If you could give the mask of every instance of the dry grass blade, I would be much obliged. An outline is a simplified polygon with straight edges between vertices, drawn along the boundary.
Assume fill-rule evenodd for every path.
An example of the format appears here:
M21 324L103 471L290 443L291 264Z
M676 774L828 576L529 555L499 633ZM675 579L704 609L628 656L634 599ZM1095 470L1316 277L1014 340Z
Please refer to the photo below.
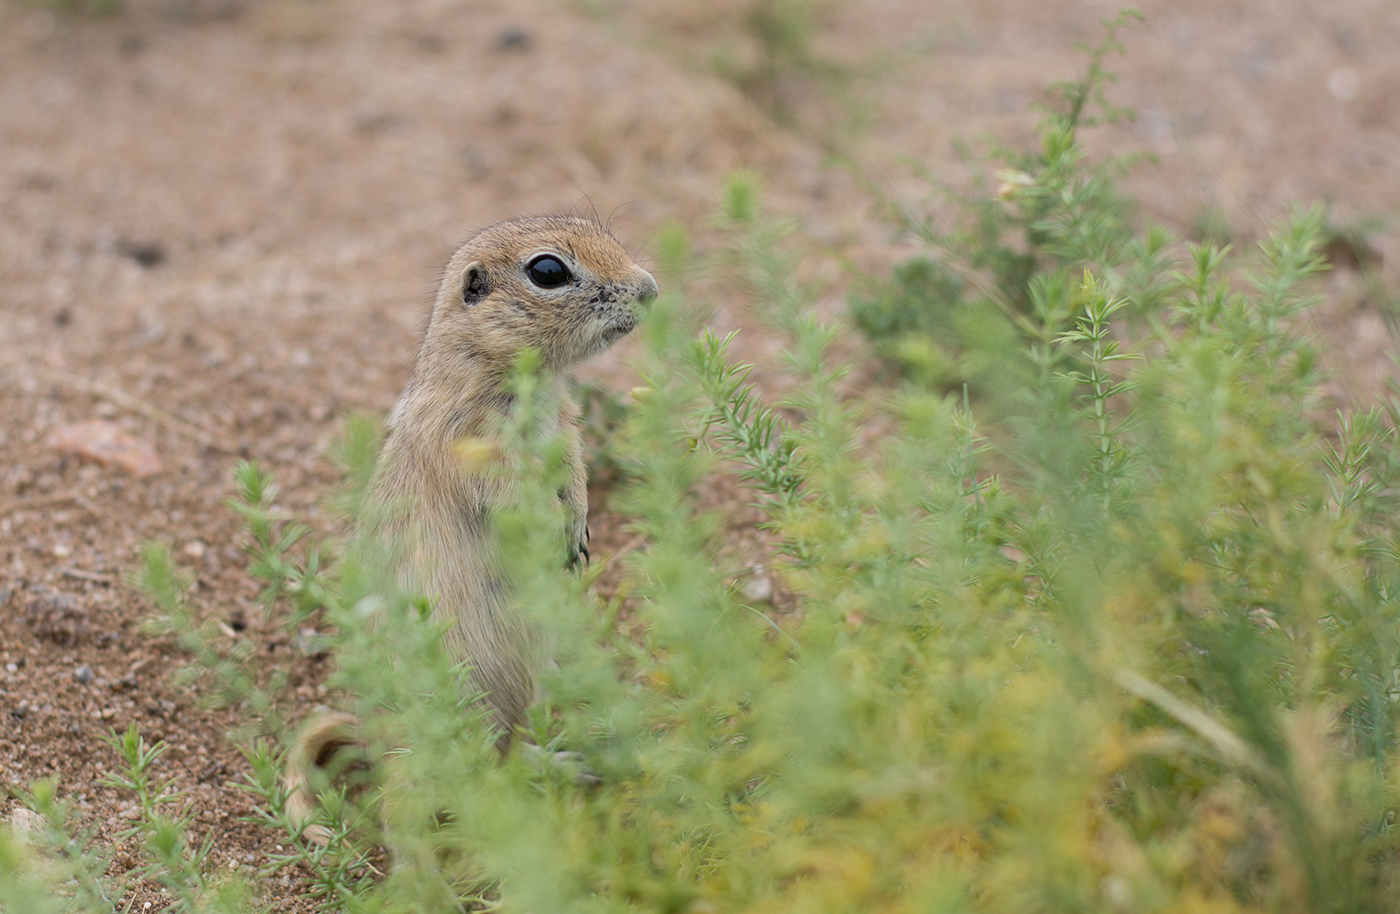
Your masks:
M1231 730L1202 711L1179 698L1163 687L1129 670L1118 670L1113 675L1113 681L1128 692L1156 706L1193 731L1207 742L1226 760L1264 778L1277 779L1278 773L1257 751Z

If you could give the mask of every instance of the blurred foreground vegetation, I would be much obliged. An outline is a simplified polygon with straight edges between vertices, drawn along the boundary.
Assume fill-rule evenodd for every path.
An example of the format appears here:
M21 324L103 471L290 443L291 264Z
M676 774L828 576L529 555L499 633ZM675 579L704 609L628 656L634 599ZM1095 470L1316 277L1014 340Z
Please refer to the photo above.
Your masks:
M304 864L327 911L963 912L1382 911L1400 908L1395 831L1400 560L1396 550L1400 399L1341 416L1323 409L1318 356L1304 332L1326 228L1321 210L1299 210L1250 253L1183 245L1162 229L1132 230L1109 167L1086 164L1077 136L1102 89L1112 31L1083 81L1063 87L1041 127L1041 149L1008 165L961 235L928 231L929 254L853 305L852 319L901 370L874 386L862 351L847 362L844 324L814 318L793 226L763 215L752 179L734 179L722 206L733 268L786 346L787 399L765 402L719 340L693 324L684 289L667 291L644 326L634 403L610 409L609 468L640 545L622 558L618 595L602 604L584 577L560 573L555 484L563 457L534 420L549 412L528 369L520 372L520 410L501 438L516 471L540 481L500 523L523 610L551 635L553 659L528 750L500 761L418 596L394 589L381 543L342 543L332 564L270 510L274 491L256 466L240 470L241 510L269 612L293 630L313 616L333 623L338 687L364 719L375 767L368 786L325 798L326 847L305 842L285 813L275 742L247 750L262 822L286 834L287 853L266 871ZM28 795L46 825L24 840L0 835L0 903L12 911L111 910L122 889L106 881L103 855L69 830L50 784ZM159 780L159 752L131 732L114 742L126 770L112 777L145 812L132 828L151 865L136 875L163 882L186 910L255 910L261 888L209 873ZM151 547L142 577L165 622L201 662L190 667L273 736L282 738L276 683L256 683L193 619L168 551ZM765 512L782 605L747 597L716 556L721 523L696 507L707 476L739 472ZM373 423L352 423L340 452L349 482L342 509L356 517L377 441ZM685 275L686 239L673 230L659 244L671 275ZM373 846L388 847L393 865L376 870Z

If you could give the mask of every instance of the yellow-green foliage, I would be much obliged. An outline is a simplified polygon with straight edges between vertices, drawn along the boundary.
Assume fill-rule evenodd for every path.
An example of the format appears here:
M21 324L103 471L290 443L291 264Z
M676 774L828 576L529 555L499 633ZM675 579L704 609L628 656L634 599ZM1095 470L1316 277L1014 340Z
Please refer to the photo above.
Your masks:
M1321 212L1300 213L1262 248L1251 293L1231 293L1220 251L1194 250L1144 339L1124 351L1108 323L1126 305L1089 277L1056 276L1032 289L1032 342L998 354L1004 379L985 407L996 426L978 434L962 402L910 388L850 403L832 393L841 370L822 355L832 328L792 315L792 367L804 380L799 423L782 430L742 386L723 382L722 343L688 344L701 384L719 401L696 404L695 383L673 369L687 341L670 339L666 303L649 333L651 389L630 426L634 509L651 543L629 565L643 649L614 654L623 691L604 700L574 687L567 665L553 678L560 732L605 778L603 788L524 816L524 826L588 854L555 856L556 876L517 878L520 909L834 911L859 910L1354 910L1386 907L1392 869L1388 778L1395 665L1394 558L1389 535L1394 414L1349 420L1332 448L1321 445L1313 354L1293 320L1310 303L1301 285L1317 268ZM675 418L696 410L769 498L774 531L792 558L781 570L802 617L778 634L716 576L685 493L708 468L684 447L690 425ZM861 426L891 429L872 443L858 437Z
M1091 49L1083 77L1051 86L1037 131L1038 145L1030 150L994 147L987 157L998 164L995 193L980 174L970 193L944 189L956 204L954 217L935 220L903 204L891 205L909 233L924 243L924 252L897 267L890 278L870 278L851 300L851 322L883 355L918 380L936 386L994 383L1003 370L1000 358L986 359L990 338L1035 330L1024 325L1039 283L1059 283L1067 271L1093 270L1136 315L1157 309L1169 285L1163 272L1170 268L1172 234L1156 225L1140 232L1131 225L1131 202L1120 193L1115 181L1138 157L1123 156L1093 163L1079 139L1084 128L1135 116L1132 111L1110 105L1103 92L1115 78L1104 66L1109 53L1122 51L1117 32L1140 16L1131 10L1104 21L1105 36Z

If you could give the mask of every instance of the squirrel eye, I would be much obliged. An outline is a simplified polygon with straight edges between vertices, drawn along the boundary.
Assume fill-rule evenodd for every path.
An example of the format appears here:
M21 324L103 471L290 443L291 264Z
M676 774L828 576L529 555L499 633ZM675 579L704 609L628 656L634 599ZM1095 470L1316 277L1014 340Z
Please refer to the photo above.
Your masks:
M547 288L556 287L568 282L572 277L565 265L557 258L550 255L541 255L530 262L527 267L527 272L532 282L541 287Z

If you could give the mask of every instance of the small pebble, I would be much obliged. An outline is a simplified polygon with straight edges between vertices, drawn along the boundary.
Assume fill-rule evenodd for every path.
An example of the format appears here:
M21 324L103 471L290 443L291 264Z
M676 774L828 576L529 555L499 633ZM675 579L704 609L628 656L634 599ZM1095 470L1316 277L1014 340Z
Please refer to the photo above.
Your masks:
M500 49L510 51L528 51L532 44L532 37L529 32L517 27L511 27L503 30L498 34L497 43Z
M298 630L296 641L298 650L304 655L309 656L318 655L326 650L326 643L315 628L305 627Z
M102 465L117 464L137 478L145 478L161 471L163 465L157 452L150 443L133 437L115 423L107 420L93 420L58 426L50 435L48 441L50 447L62 454L74 455L96 461ZM72 550L61 543L64 549Z
M46 824L42 816L25 807L16 807L10 815L10 826L15 835L22 840L28 840L32 836L42 832Z
M743 595L750 603L759 603L766 602L772 597L773 589L771 580L762 572L761 567L756 568L757 573L746 582L741 590Z
M125 240L118 243L118 252L130 258L143 267L151 267L159 265L166 259L167 253L165 247L158 241L137 241Z
M76 681L82 684L87 684L93 681L94 674L90 666L85 664L80 666L74 671L73 676Z
M1353 67L1340 67L1330 72L1327 79L1327 84L1330 94L1339 101L1347 101L1356 97L1360 88L1360 78L1358 73Z

